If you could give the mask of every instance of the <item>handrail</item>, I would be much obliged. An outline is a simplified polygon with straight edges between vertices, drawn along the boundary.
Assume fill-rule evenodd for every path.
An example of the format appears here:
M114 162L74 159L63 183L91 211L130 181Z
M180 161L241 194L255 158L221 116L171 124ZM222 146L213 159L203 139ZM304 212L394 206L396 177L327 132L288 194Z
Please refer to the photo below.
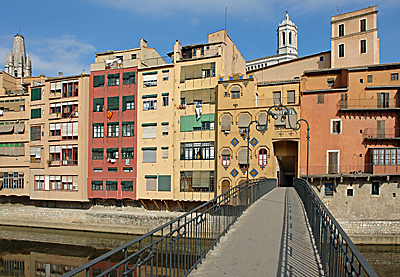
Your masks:
M73 276L85 272L86 276L125 276L129 275L136 276L187 276L201 261L205 256L218 242L245 209L261 197L277 186L277 179L258 179L244 182L198 207L155 229L91 261L64 274L65 277Z
M353 243L326 207L307 181L303 179L295 179L294 186L303 202L312 231L316 246L321 259L321 263L326 275L324 276L369 276L373 277L378 276Z

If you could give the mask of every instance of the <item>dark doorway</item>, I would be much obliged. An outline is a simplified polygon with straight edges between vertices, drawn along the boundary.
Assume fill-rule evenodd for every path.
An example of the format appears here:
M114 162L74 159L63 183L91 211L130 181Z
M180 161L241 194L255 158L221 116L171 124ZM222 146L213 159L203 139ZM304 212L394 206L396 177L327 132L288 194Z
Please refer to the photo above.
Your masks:
M283 187L289 187L293 186L293 179L297 176L298 158L298 141L277 141L273 143L275 156L277 161L277 168L278 186Z

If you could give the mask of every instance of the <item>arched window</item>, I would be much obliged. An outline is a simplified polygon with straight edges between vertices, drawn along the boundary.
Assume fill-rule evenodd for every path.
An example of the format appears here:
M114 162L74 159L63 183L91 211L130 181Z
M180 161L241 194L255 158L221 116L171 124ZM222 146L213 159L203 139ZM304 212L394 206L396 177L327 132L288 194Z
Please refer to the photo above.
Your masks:
M282 43L284 46L286 42L285 39L285 32L282 32Z
M226 114L222 116L221 121L221 131L226 132L230 132L231 128L231 116L228 114Z
M247 168L247 164L248 152L247 148L243 148L238 151L238 160L239 168L243 170L246 170Z
M260 166L266 166L267 164L267 150L264 148L263 148L259 150L258 157L258 162Z
M258 121L261 126L258 127L258 130L261 131L266 131L267 129L267 113L265 112L261 112L258 116Z
M289 32L289 44L293 43L292 42L292 34L293 33Z
M231 93L231 97L232 99L236 99L240 98L240 87L238 86L234 86L233 88L232 86Z
M248 114L241 114L239 117L238 121L239 133L242 135L244 135L251 120L250 115Z
M231 157L231 153L229 149L224 149L221 153L222 161L222 165L225 167L229 167L230 165Z

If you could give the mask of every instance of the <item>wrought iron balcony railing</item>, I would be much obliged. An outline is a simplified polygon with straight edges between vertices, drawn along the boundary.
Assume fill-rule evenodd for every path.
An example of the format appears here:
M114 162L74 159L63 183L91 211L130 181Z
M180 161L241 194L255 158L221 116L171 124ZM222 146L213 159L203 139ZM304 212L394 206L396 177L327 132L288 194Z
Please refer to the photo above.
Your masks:
M396 109L400 109L399 100L398 98L392 98L380 99L375 98L371 99L342 99L338 101L337 108L339 110L354 110L363 109L367 110Z
M400 128L379 128L381 129L375 128L368 128L364 130L362 135L364 140L371 140L392 139L400 139Z

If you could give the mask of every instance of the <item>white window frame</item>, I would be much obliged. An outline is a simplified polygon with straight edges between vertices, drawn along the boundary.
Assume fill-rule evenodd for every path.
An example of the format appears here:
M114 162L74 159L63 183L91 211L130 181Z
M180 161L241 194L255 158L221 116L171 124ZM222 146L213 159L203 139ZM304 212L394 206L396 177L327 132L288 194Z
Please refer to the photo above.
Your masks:
M329 171L329 153L332 153L337 152L338 154L338 172L340 172L340 150L327 150L326 159L326 174L330 174L328 173Z
M331 119L330 124L330 134L341 134L342 132L343 127L342 120L343 119ZM338 122L339 121L340 123L340 132L336 133L338 132L334 132L333 128L334 126L334 122Z

